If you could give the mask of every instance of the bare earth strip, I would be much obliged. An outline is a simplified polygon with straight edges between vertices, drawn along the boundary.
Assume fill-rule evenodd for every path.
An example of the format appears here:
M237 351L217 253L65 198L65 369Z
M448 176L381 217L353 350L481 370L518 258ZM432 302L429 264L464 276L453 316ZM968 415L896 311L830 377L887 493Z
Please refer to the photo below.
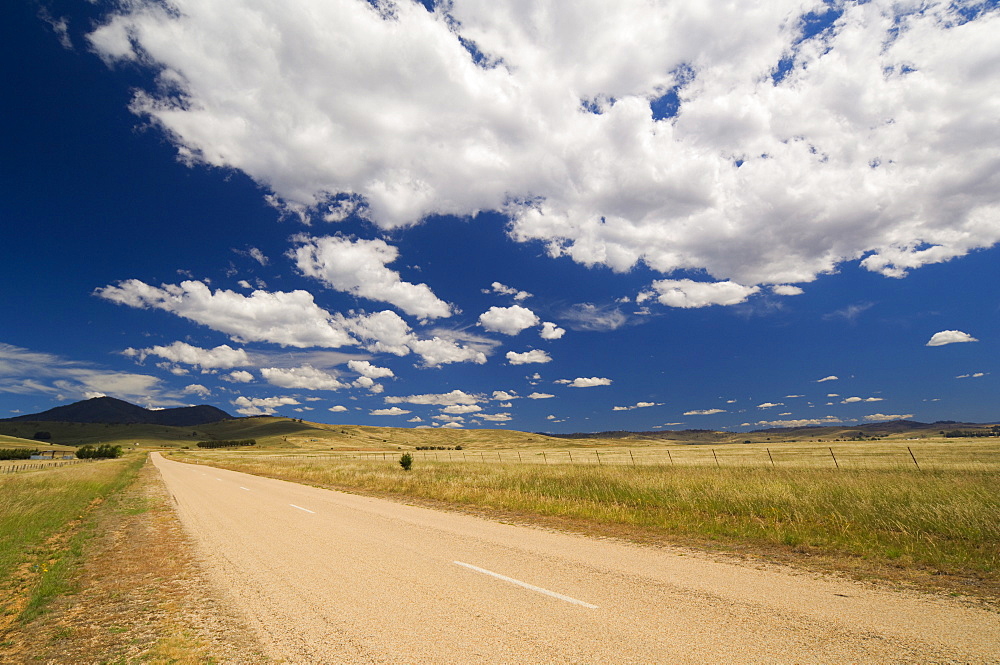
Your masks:
M256 631L272 657L294 663L498 663L659 662L682 663L906 663L1000 663L1000 615L943 597L875 589L859 583L714 561L677 550L647 547L505 524L207 467L169 461L152 456L176 502L181 520L199 544L210 574Z

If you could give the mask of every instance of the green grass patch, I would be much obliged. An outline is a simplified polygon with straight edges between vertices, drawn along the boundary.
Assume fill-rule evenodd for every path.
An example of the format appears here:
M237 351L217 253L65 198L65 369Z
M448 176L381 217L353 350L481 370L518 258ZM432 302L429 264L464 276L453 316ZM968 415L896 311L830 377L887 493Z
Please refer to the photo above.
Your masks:
M5 611L17 613L23 621L28 621L39 613L50 599L70 591L73 571L83 554L83 543L92 535L93 527L85 520L91 506L122 488L132 479L144 460L145 455L136 455L120 460L112 460L54 468L35 472L0 476L0 591Z
M850 470L791 468L645 465L625 466L455 463L415 460L409 474L391 461L238 458L219 455L210 459L215 466L313 484L380 494L412 497L489 510L566 519L578 524L610 525L619 533L713 543L723 547L795 550L869 560L877 564L916 567L949 574L995 577L1000 567L1000 495L995 471L959 469L920 472L911 468Z

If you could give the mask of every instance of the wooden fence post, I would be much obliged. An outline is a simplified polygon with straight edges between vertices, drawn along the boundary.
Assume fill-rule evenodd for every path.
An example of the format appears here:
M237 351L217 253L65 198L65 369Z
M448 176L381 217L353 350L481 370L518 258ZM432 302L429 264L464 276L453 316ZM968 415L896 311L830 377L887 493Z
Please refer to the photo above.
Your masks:
M918 464L914 454L909 446L907 446L907 450L909 451L910 455L913 460L916 467L919 472L920 470L919 464Z
M770 453L769 448L766 448L767 453L772 465L773 468L775 465L773 458Z
M636 464L634 458L633 454L632 456L632 452L629 448L630 459L631 457L632 465L635 466Z
M712 449L713 456L715 459L718 468L720 466L718 458L714 449Z
M835 463L836 468L839 470L839 463L838 463L831 446L831 448L829 448L830 453Z

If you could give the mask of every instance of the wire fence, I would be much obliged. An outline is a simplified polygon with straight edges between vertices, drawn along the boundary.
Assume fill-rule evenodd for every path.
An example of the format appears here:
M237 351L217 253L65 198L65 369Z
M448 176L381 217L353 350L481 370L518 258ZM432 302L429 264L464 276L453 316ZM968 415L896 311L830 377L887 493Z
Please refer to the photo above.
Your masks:
M44 461L38 460L26 461L0 462L0 474L8 474L34 470L57 468L58 467L82 463L91 460L77 459L65 460Z
M883 445L877 448L818 446L811 447L755 446L727 446L723 447L691 446L669 448L524 450L508 449L482 450L420 450L281 453L267 456L270 460L291 462L357 460L397 464L402 454L409 453L415 462L518 464L560 464L606 466L713 466L718 467L825 468L837 470L860 469L891 469L908 468L918 471L947 469L954 470L1000 470L1000 445L961 445L945 444L938 446Z

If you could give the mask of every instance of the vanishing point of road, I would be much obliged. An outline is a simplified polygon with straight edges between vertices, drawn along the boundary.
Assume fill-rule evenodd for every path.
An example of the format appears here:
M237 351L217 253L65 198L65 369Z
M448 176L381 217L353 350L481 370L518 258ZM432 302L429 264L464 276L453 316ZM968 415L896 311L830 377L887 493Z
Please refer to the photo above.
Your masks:
M1000 614L939 596L876 589L860 583L738 563L724 563L681 550L641 546L513 525L165 459L152 455L212 578L226 598L257 633L267 652L278 661L297 663L1000 663Z

